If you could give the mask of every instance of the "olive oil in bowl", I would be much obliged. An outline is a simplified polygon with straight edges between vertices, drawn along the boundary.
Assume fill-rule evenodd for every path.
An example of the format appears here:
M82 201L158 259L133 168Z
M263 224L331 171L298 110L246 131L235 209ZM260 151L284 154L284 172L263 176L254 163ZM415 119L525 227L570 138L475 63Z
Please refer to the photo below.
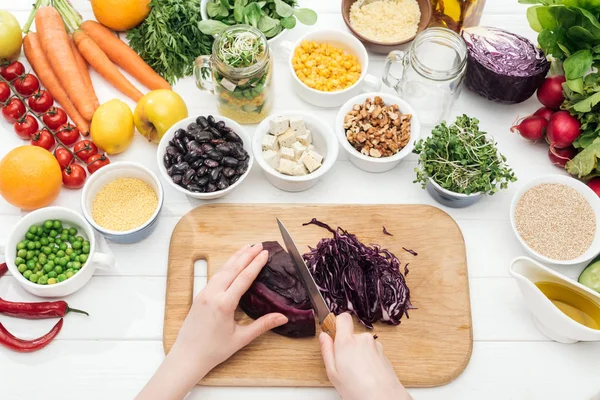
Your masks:
M595 302L586 296L566 286L552 282L543 282L535 283L542 293L561 311L566 315L575 321L591 329L600 330L600 305Z

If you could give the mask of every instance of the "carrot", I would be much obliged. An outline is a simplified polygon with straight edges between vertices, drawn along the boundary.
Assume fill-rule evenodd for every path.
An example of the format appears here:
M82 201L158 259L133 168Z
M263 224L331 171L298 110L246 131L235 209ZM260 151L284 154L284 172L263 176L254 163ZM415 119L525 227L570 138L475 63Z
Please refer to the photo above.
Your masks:
M50 6L44 6L39 8L36 13L35 20L37 31L42 47L51 66L60 83L79 112L85 120L91 120L95 110L93 102L82 77L80 73L71 48L65 26L61 16L55 8Z
M73 33L73 39L82 55L93 68L116 88L136 102L144 96L135 86L131 84L96 43L82 30L78 30Z
M99 108L99 102L93 86L93 84L89 73L88 66L85 60L81 55L74 42L70 39L70 43L77 65L88 91L92 96L92 100L95 108Z
M30 32L25 37L23 43L23 48L25 55L36 74L45 88L51 93L55 100L59 103L83 135L89 135L89 124L81 115L71 101L66 92L63 88L46 58L38 36L35 32Z
M88 20L82 23L80 29L84 30L98 45L105 53L109 59L131 75L142 84L151 90L162 89L171 89L170 84L158 74L132 49L126 44L114 35L112 31L95 21Z

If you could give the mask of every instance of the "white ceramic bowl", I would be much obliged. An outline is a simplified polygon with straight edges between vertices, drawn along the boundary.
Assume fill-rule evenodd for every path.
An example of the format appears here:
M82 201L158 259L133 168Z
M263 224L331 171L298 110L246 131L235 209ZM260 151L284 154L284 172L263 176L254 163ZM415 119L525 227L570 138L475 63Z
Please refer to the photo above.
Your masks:
M61 207L47 207L32 212L21 218L9 235L4 251L8 268L15 279L24 289L33 294L42 297L63 297L71 294L80 289L89 281L97 267L112 268L115 263L114 256L97 252L97 245L92 228L81 215L69 209ZM60 220L66 227L75 227L80 233L85 238L90 242L90 250L88 260L77 273L67 280L51 285L40 285L24 278L15 265L16 247L19 242L25 239L25 235L32 224L41 225L47 220Z
M210 17L208 16L207 9L207 5L210 0L201 0L200 9L201 16L202 20L210 20ZM283 29L279 34L274 37L267 40L269 45L273 45L276 42L282 37L286 35L286 33L290 30L286 29Z
M296 192L307 190L316 184L320 179L324 175L329 171L334 164L337 158L339 150L339 146L331 129L320 119L306 112L291 111L287 112L280 112L265 119L258 126L253 136L252 147L255 159L267 178L271 184L280 189L285 191ZM290 176L280 173L269 165L264 159L262 155L262 140L265 135L269 133L269 121L277 116L294 117L301 117L304 121L306 126L311 132L315 149L320 154L324 157L322 166L312 173L304 176Z
M450 191L442 187L436 182L430 178L426 188L431 197L441 204L453 208L462 208L467 207L476 203L483 198L484 194L480 192L471 194L469 195Z
M367 73L369 65L369 56L363 44L354 36L348 32L332 29L320 29L308 33L299 38L295 43L284 41L280 43L281 49L289 53L287 63L291 75L294 92L300 97L307 102L322 107L336 107L341 105L349 99L365 91L378 91L381 87L381 79ZM310 88L303 83L297 76L294 70L292 61L295 49L305 40L330 44L352 54L356 55L361 65L361 75L357 82L348 88L339 91L331 92L325 92Z
M243 127L236 122L228 118L216 114L212 116L217 120L225 122L226 126L234 130L243 142L243 148L247 151L249 159L248 169L236 182L224 190L220 190L210 193L198 193L189 191L174 183L168 174L163 162L163 158L169 141L173 139L175 131L179 129L186 129L189 124L196 121L196 117L189 117L180 121L171 127L165 134L158 145L157 156L158 167L163 178L166 182L178 191L185 194L190 197L203 200L209 200L219 198L225 196L237 188L246 178L252 168L254 160L251 147L251 141L250 137Z
M94 229L113 242L121 244L129 244L138 242L146 238L155 229L164 201L164 195L162 186L157 176L151 171L140 164L131 162L118 162L105 166L97 171L89 177L83 189L81 197L81 208L84 216L88 222ZM119 178L137 178L149 184L156 193L158 200L158 206L149 220L144 224L139 227L126 231L115 231L102 227L95 222L92 216L93 201L100 190L107 184Z
M415 141L419 140L421 133L421 126L419 118L413 107L399 97L385 93L374 92L359 95L354 97L349 100L340 108L336 117L335 128L336 135L342 147L348 153L350 161L356 166L364 171L378 173L387 171L394 168L407 156L413 152ZM362 154L351 145L347 139L344 127L344 118L348 112L350 112L355 104L363 104L368 97L372 99L376 96L380 96L384 102L386 106L397 104L402 114L412 114L411 125L411 137L408 145L394 155L389 157L376 158L368 156Z
M550 174L534 178L520 187L513 197L510 209L510 220L513 231L520 243L529 254L538 260L542 262L558 265L573 265L588 262L600 253L600 199L596 193L585 184L571 177L562 175ZM594 212L596 220L596 233L591 245L583 255L571 260L555 260L542 255L531 248L527 244L521 237L516 227L515 212L518 203L522 196L530 189L541 184L564 184L578 191L590 204Z

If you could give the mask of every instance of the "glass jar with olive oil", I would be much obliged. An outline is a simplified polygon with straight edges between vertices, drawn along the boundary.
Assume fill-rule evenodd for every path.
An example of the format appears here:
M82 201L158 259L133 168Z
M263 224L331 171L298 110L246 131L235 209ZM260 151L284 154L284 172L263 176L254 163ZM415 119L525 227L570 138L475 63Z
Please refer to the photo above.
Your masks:
M432 14L430 26L439 26L446 27L460 33L462 28L476 26L479 24L486 0L431 0L432 10Z

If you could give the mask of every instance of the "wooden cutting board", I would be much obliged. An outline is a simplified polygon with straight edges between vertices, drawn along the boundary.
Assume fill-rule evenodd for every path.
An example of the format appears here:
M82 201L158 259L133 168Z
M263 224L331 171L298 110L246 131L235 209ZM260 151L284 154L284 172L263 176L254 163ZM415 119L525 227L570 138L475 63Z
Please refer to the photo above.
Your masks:
M472 352L472 327L465 247L462 233L453 219L440 209L423 205L205 205L192 210L182 218L174 230L170 244L164 328L164 345L166 353L170 350L192 302L194 260L207 259L209 279L236 250L245 244L276 240L283 244L275 219L279 217L289 230L302 252L315 245L322 238L331 236L329 232L316 226L301 226L314 217L334 227L340 226L354 234L366 244L378 244L392 251L403 264L410 262L407 280L415 310L396 327L377 322L372 333L376 333L402 383L410 387L427 387L443 385L455 379L466 367ZM211 372L199 384L215 386L330 386L322 361L317 337L292 339L268 332ZM237 319L247 321L248 317L238 309ZM368 331L355 321L355 332ZM402 247L416 251L418 256L409 255ZM384 235L382 231L384 225L393 236Z

